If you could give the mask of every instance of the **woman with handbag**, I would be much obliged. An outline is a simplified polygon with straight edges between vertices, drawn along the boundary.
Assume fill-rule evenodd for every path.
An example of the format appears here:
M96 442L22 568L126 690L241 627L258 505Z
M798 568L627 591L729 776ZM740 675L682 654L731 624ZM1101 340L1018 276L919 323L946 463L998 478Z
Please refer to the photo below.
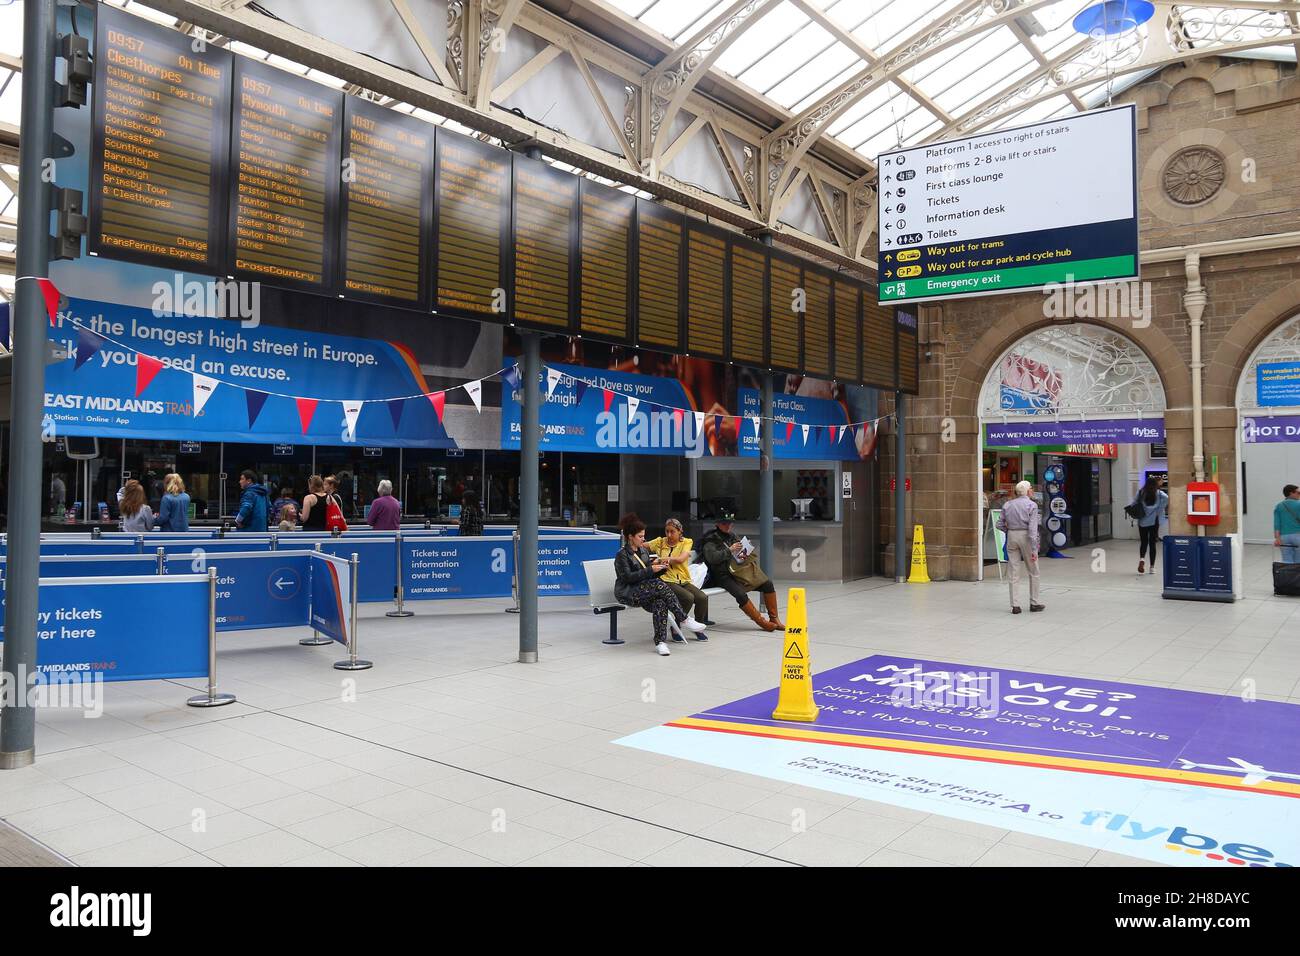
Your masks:
M711 583L724 589L735 598L741 611L766 632L784 630L784 624L779 620L775 586L758 564L756 553L744 554L742 542L731 532L735 516L724 511L717 519L716 526L701 539L701 550L704 562L709 567ZM765 620L747 596L751 590L762 594L768 616Z
M648 550L669 564L663 580L674 593L690 619L697 620L707 627L715 623L709 619L708 596L692 582L689 569L693 544L692 539L684 536L684 529L680 521L670 517L665 524L664 535L647 543Z
M696 640L707 640L702 633L705 626L688 618L673 592L661 578L669 568L667 561L653 556L645 549L645 524L634 514L626 514L620 522L623 545L615 557L615 595L620 603L630 606L642 607L653 615L655 651L661 656L670 656L667 644L667 632L670 621L680 639L683 627L696 633Z
M1160 488L1159 476L1149 475L1143 487L1138 493L1132 503L1124 510L1138 521L1140 543L1138 573L1155 573L1159 535L1159 523L1162 516L1166 513L1169 499L1167 494ZM1144 560L1149 551L1150 565L1148 570Z

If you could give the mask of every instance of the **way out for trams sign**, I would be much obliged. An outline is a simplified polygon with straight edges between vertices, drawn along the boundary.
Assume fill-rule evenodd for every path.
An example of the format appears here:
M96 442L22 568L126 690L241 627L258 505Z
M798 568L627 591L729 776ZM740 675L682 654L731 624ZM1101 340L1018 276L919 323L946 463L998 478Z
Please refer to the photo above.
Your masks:
M879 302L910 302L1022 291L1054 283L1128 280L1138 276L1135 106L1125 105L883 154L878 159Z

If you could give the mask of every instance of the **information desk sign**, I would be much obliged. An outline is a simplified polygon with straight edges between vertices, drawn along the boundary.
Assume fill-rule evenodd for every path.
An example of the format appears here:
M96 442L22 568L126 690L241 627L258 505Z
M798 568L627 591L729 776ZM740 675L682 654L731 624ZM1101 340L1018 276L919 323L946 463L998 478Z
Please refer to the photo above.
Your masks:
M1129 280L1138 277L1135 106L1124 105L887 153L879 156L878 253L879 302L910 302L1022 291L1046 285Z
M215 46L196 52L189 37L101 3L97 11L91 154L88 196L90 253L148 264L212 272L221 271L223 226L226 210L231 54Z

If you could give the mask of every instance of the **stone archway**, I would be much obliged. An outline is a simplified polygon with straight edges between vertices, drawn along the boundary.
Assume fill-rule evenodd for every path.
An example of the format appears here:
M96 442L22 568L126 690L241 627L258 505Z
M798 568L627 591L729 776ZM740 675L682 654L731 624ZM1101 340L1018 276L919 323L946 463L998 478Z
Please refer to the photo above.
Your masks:
M1209 407L1235 408L1238 385L1248 362L1255 351L1272 333L1291 317L1300 312L1300 279L1277 289L1257 303L1235 320L1206 365L1204 389L1204 402Z

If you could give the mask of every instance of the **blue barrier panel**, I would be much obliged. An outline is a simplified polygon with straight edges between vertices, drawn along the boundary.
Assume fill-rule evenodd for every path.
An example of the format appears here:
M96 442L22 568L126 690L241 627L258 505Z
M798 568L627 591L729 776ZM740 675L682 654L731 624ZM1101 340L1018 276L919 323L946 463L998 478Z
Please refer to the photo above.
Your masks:
M110 542L100 541L41 542L41 556L64 555L90 555L141 554L140 549L133 540L124 539ZM7 554L7 547L0 550Z
M216 626L219 631L304 626L309 622L310 568L307 551L271 552L229 552L209 556L208 565L217 570Z
M192 570L198 573L202 568L202 561L209 561L223 553L265 552L270 553L270 536L250 535L241 539L205 539L201 541L165 543L161 545L170 561L184 562L189 560L193 565Z
M620 548L620 537L611 535L580 538L571 535L552 535L548 532L539 538L537 555L538 575L538 595L544 596L585 595L589 593L582 562L613 558ZM519 561L526 560L522 554Z
M412 540L404 537L402 545L403 585L405 600L421 600L455 598L510 597L514 566L513 549L509 540L488 537L466 538L447 536L441 540L437 538Z
M37 661L37 670L48 678L79 673L89 676L102 674L105 681L141 680L206 676L208 672L209 581L205 574L162 577L66 578L40 580Z
M349 644L351 601L351 568L349 562L330 555L312 551L309 556L311 582L310 587L310 624L317 631L335 641L345 645Z
M84 577L157 575L157 555L136 555L132 554L107 557L87 556L42 556L39 573L42 578L53 577Z
M363 602L391 602L395 600L396 572L395 536L389 532L387 538L379 540L345 537L319 542L321 552L348 560L353 553L358 554L358 601Z

